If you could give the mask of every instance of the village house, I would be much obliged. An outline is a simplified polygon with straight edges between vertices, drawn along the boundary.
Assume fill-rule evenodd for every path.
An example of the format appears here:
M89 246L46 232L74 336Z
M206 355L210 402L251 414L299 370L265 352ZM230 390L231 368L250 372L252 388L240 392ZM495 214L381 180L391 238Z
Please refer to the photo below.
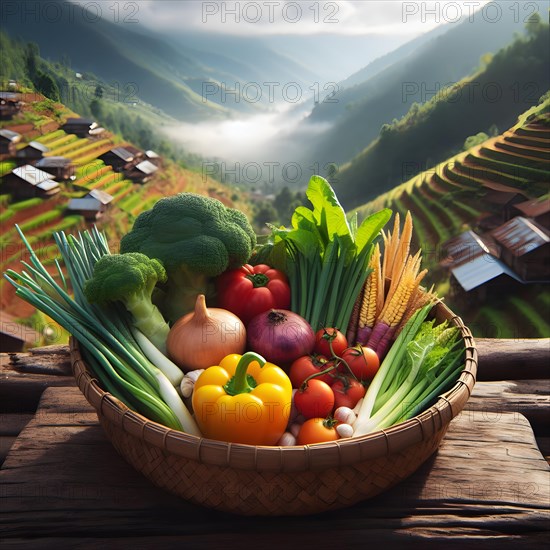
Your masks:
M129 144L124 144L126 145L121 146L133 156L133 161L136 163L140 162L144 159L145 155L145 153L141 150L134 146Z
M514 207L516 214L524 217L533 219L538 225L543 227L548 230L550 230L550 195L548 195L539 198L530 200L515 204Z
M90 119L84 118L68 118L62 128L67 134L73 134L79 137L87 137L90 135L90 131L92 131L98 128L98 123Z
M147 150L146 152L145 150L145 158L157 166L160 166L162 163L162 158L155 151L151 150Z
M16 157L18 164L24 164L33 163L42 158L43 158L44 153L48 153L50 149L45 145L36 141L32 141L24 147L18 150L16 154Z
M0 120L11 120L16 114L20 112L21 108L20 94L14 92L0 91Z
M70 159L60 156L52 156L48 157L45 157L37 161L35 165L36 167L49 173L59 180L68 180L75 177L75 166Z
M513 270L498 258L498 248L495 242L488 236L482 237L473 231L469 230L447 241L443 246L443 250L447 253L446 257L442 260L441 265L449 269L450 275L451 294L462 294L465 300L473 302L486 299L488 293L504 291L512 286L522 283Z
M12 194L15 199L23 199L37 197L44 198L48 198L56 194L60 191L59 183L52 180L52 175L31 165L25 165L17 168L5 176L3 184L6 191Z
M150 180L155 173L159 168L148 160L144 160L136 165L126 172L126 174L130 179L136 183L143 184Z
M17 144L21 141L22 137L19 133L10 130L4 129L0 129L0 155L5 156L14 157L17 151L16 148Z
M84 216L87 221L95 221L102 217L114 197L104 191L98 190L92 190L84 197L71 200L68 205L68 209L79 214Z
M483 202L488 205L493 213L483 218L480 224L482 229L488 231L500 225L515 216L514 205L523 202L529 197L517 189L507 185L488 181L482 185L486 192L483 198Z
M131 169L131 165L134 159L133 155L123 147L117 147L108 151L100 156L99 157L106 165L110 165L113 169L113 170L118 172L126 170Z
M525 281L550 281L550 233L530 219L521 216L517 216L491 232L492 236L500 247L500 257L510 267Z

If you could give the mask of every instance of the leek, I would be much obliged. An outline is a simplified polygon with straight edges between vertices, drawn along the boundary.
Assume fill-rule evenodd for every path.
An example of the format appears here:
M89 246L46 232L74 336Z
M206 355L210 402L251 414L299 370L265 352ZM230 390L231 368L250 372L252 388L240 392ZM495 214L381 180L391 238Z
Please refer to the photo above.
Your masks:
M18 296L49 316L74 336L82 347L83 356L92 372L98 379L104 388L132 409L155 421L177 430L182 430L195 435L200 435L197 425L182 401L169 378L146 357L131 332L128 314L123 308L111 307L106 308L90 305L85 298L82 289L85 281L92 276L94 265L100 257L110 253L106 238L94 228L91 233L87 231L77 237L60 232L54 233L54 238L66 268L73 291L73 297L69 293L66 279L58 263L56 264L61 284L56 281L43 265L20 229L16 224L16 229L30 254L30 263L22 262L24 268L20 273L9 269L4 275L7 281L15 287ZM172 378L179 376L176 372L170 371Z
M447 328L447 322L434 327L434 321L426 321L431 304L415 312L392 346L367 391L356 420L353 425L355 437L386 428L422 412L441 393L448 390L457 379L462 368L463 350L458 339L458 328Z

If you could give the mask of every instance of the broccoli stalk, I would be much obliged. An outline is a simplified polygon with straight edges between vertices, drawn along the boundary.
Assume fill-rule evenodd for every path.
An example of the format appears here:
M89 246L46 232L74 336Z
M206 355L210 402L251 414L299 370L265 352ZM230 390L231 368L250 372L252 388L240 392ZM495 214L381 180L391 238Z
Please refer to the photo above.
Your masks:
M158 200L152 208L137 217L132 229L122 240L120 250L122 254L138 252L159 260L165 267L168 281L163 285L164 297L158 304L167 319L174 322L193 309L198 294L210 296L214 278L228 269L239 267L248 261L256 243L256 235L245 215L240 211L227 207L216 199L191 193L182 193Z
M157 282L165 282L167 277L165 269L159 261L152 259L140 253L116 254L103 256L95 264L93 277L87 281L84 287L85 296L90 303L102 304L120 301L132 315L133 324L162 352L166 353L166 341L170 328L159 310L152 302L152 294Z

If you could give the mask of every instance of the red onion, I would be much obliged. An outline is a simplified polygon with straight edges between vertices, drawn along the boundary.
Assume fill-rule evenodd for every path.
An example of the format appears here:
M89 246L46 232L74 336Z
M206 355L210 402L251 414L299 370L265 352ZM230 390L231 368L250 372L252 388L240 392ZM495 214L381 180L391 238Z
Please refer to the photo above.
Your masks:
M282 367L290 365L293 361L302 356L312 353L315 342L315 334L309 323L299 315L291 311L279 309L272 309L254 317L247 326L247 336L248 348L260 354L268 361Z

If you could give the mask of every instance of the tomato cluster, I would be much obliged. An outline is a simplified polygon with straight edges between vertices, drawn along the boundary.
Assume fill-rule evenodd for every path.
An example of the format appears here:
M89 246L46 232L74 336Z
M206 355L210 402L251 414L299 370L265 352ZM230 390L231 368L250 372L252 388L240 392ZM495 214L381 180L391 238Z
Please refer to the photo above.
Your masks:
M379 369L379 358L372 349L361 346L349 347L345 336L336 328L323 328L316 333L316 341L313 354L301 357L292 363L289 373L289 377L296 391L294 397L296 411L305 419L297 436L297 444L304 444L334 440L339 438L336 428L337 422L332 417L333 412L340 407L354 408L366 392L366 387Z

